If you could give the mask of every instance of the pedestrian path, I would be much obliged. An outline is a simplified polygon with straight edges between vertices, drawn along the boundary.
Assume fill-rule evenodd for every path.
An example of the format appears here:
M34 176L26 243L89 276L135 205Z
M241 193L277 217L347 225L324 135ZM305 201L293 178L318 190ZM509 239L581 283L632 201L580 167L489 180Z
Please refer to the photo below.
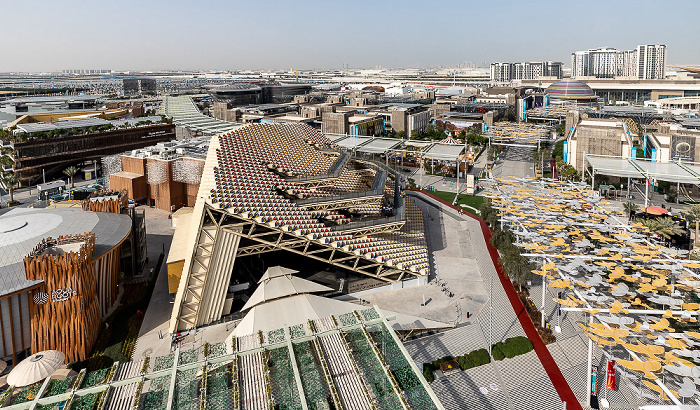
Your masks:
M438 379L431 386L447 408L462 409L465 402L474 409L562 409L562 397L566 397L568 409L579 409L580 405L548 350L537 334L511 284L494 265L494 249L486 242L490 237L479 220L457 213L453 207L431 196L429 201L455 219L467 222L472 251L477 263L484 286L491 295L492 304L484 304L476 316L475 323L437 335L406 342L407 348L416 362L432 361L448 354L454 356L464 354L465 350L480 343L482 348L487 348L490 342L494 343L510 337L528 335L537 350L521 356L463 371L459 371ZM455 342L459 335L471 337L469 342ZM513 294L519 306L517 312L525 317L519 317L516 313ZM531 329L527 333L523 327L527 323ZM416 194L423 198L430 197L425 194ZM506 290L506 286L510 286L511 296ZM475 327L478 323L481 333ZM489 290L492 279L493 287Z

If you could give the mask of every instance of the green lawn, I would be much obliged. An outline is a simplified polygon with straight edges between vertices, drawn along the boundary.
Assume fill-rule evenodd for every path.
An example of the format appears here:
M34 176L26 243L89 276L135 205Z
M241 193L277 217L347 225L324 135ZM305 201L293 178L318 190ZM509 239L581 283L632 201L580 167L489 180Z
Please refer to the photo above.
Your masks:
M477 209L480 209L484 202L484 197L480 196L476 196L464 194L460 194L459 197L458 204L462 204L470 206ZM435 191L423 191L429 193L449 203L452 203L455 197L455 192ZM461 208L466 212L473 214L477 214L472 209L468 208Z

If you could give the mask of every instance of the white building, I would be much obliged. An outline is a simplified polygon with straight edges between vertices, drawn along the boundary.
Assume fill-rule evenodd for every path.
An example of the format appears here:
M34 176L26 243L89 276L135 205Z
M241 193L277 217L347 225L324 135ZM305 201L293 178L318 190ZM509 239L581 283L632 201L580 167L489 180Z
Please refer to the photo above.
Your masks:
M572 77L590 77L601 78L632 77L640 79L661 79L665 77L666 45L639 45L636 49L622 51L606 47L584 51L577 51L571 54Z
M522 62L514 63L504 62L491 64L491 71L490 80L496 82L509 82L515 80L530 80L537 79L541 77L555 77L560 80L563 76L563 63L559 62L548 61L546 62Z
M666 55L666 45L639 45L636 50L637 72L638 79L661 79L665 77Z

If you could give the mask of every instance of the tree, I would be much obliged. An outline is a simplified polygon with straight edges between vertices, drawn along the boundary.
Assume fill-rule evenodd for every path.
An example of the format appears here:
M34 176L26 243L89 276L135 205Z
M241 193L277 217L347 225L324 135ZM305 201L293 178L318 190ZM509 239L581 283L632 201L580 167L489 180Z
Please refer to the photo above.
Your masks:
M571 165L567 164L562 161L557 163L557 168L559 175L560 180L575 180L580 179L580 175L578 171Z
M532 156L534 163L535 163L537 168L542 168L542 167L544 160L550 158L551 155L548 149L544 147L539 148L541 149L533 150L532 152Z
M10 202L14 202L14 191L15 187L19 184L20 180L17 176L12 173L7 173L0 175L0 181L5 187L8 191L10 196Z
M78 168L74 166L71 166L63 170L63 173L66 175L70 177L71 184L71 188L74 188L74 179L73 181L74 175L78 172Z
M699 241L698 242L698 237L700 233L700 205L694 205L689 208L689 210L681 213L683 217L691 223L694 222L695 224L695 237L694 244L697 245Z
M683 228L676 224L671 218L664 218L649 219L643 220L642 224L649 229L650 233L656 234L663 238L666 242L673 236L679 235L683 233Z
M496 228L498 221L498 210L492 207L492 203L490 199L486 199L483 204L480 210L480 214L483 219L488 223L491 228Z
M635 212L639 210L639 206L635 203L631 202L625 202L623 205L624 209L627 214L629 218L630 216L631 218L632 212ZM699 210L700 212L700 207Z

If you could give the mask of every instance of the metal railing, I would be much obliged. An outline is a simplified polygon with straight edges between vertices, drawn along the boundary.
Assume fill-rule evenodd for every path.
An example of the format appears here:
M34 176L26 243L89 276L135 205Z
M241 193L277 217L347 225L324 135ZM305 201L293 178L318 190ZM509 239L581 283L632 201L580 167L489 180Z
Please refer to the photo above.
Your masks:
M378 196L383 195L383 189L377 190L373 189L368 191L354 192L340 195L321 197L314 197L302 199L294 199L293 202L299 206L302 206L312 204L318 204L332 202L336 202L363 197Z
M405 215L394 214L396 215L389 217L383 217L379 216L375 217L370 217L366 218L361 221L353 222L347 224L339 225L332 226L331 229L335 231L349 231L356 230L368 227L388 224L392 223L401 222L405 221Z
M346 152L341 152L340 155L333 165L329 169L328 174L315 175L296 177L283 177L286 181L291 182L298 182L320 180L331 179L335 179L339 177L343 169L350 158L350 154Z
M318 204L332 202L338 202L363 197L382 196L384 191L384 185L386 180L387 174L385 170L376 169L376 175L371 189L366 191L352 192L346 194L322 197L314 197L302 199L298 199L292 200L299 206L311 204Z

